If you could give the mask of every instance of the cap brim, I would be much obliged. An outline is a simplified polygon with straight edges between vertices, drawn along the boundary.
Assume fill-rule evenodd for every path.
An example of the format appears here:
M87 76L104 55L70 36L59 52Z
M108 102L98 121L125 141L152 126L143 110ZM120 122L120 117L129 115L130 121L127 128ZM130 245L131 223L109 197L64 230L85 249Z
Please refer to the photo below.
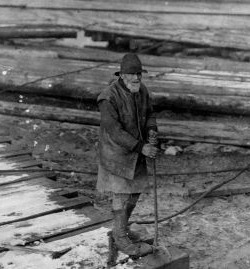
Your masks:
M148 73L148 71L143 69L139 71L142 73ZM120 71L118 71L114 73L115 76L119 76L120 75ZM138 71L138 73L139 73L139 72Z

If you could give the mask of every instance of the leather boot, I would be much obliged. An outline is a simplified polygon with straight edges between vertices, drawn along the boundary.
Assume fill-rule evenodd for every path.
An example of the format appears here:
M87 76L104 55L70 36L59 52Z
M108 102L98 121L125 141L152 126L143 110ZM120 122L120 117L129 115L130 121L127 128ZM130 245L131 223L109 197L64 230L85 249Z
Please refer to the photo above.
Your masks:
M127 225L127 233L129 238L132 242L136 243L141 241L140 236L140 234L135 232L131 231L129 225ZM137 204L130 204L130 202L127 206L127 222L128 222L131 215L136 205Z
M117 249L130 256L139 256L140 254L140 250L139 246L133 243L129 238L127 234L127 214L125 209L121 209L121 210L113 210L114 218L113 236Z

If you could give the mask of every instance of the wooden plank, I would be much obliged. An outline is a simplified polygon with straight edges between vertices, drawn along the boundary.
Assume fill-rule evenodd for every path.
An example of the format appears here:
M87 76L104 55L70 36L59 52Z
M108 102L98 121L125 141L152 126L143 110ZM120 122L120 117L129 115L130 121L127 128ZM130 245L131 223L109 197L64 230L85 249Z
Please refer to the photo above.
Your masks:
M250 193L250 185L246 186L241 186L237 185L239 186L232 186L225 189L220 190L216 190L207 195L206 197L213 197L230 196L235 195L246 194ZM204 191L199 190L195 191L191 191L193 192L189 195L193 198L197 198L204 194L206 192Z
M24 181L6 186L3 186L0 191L1 196L13 194L24 193L35 192L33 191L39 190L40 187L42 187L46 190L48 190L50 194L54 193L57 195L61 195L58 193L67 189L64 185L59 182L50 179L43 176L42 176L35 178L31 181ZM39 173L36 174L39 175Z
M5 216L5 218L0 217L5 221L0 221L0 226L9 224L35 218L46 215L63 211L76 208L80 208L88 204L90 204L90 199L86 197L81 197L69 199L63 198L65 199L59 198L61 199L57 198L54 197L50 199L55 201L45 201L46 204L42 210L41 205L37 204L33 207L27 208L21 212L17 210L18 212L11 212L13 215L16 214L16 216ZM15 207L13 208L18 209L19 205L21 207L20 202L13 206ZM31 210L35 210L33 211L37 213L31 213ZM35 200L35 196L33 199L33 204Z
M16 149L14 150L12 150L4 152L0 152L0 158L8 158L24 155L32 155L32 151L27 149L23 150L23 149L18 150Z
M72 48L53 45L52 43L46 44L43 43L43 47L41 47L40 43L36 43L25 40L14 40L15 46L10 46L0 45L0 53L1 57L6 58L9 56L14 57L23 57L46 58L55 58L68 59L82 61L90 61L99 63L103 62L110 63L119 63L124 55L124 53L115 52L103 49L91 48ZM227 60L219 58L205 57L204 55L201 59L194 57L190 57L186 58L176 57L156 56L150 55L138 54L144 66L161 67L165 67L172 68L172 71L178 72L179 69L190 69L197 72L203 70L210 70L234 72L250 72L250 68L249 64L244 62ZM3 72L6 69L2 69Z
M5 158L6 157L1 157L0 155L0 161L3 160L3 161L14 162L19 163L29 161L35 160L28 154L24 154L22 155L14 156L10 157L12 156Z
M9 144L7 143L1 143L0 141L0 152L2 152L6 150L9 146Z
M72 29L67 29L66 27L58 26L34 25L31 25L27 26L1 26L0 29L0 37L1 39L22 38L76 38L77 36L77 31Z
M42 172L28 173L19 173L15 175L16 174L11 175L5 174L1 174L1 170L0 172L0 186L2 186L16 183L31 180L35 180L33 179L39 178L43 176L47 175L46 172Z
M225 144L238 146L242 145L249 146L250 144L249 126L246 124L239 124L234 122L225 124L222 122L195 121L181 121L175 120L175 121L159 119L157 122L159 131L159 138L166 139L170 139L184 141L202 142L220 144Z
M60 251L49 251L41 250L29 247L19 246L15 246L8 244L3 244L2 247L7 251L13 251L22 252L28 254L37 254L49 257L53 259L59 258L66 253L72 249L70 248L68 248L64 250Z
M67 244L68 246L66 247L75 247L79 246L84 249L86 245L86 253L84 250L81 256L81 257L76 256L79 261L91 260L94 253L96 255L95 251L88 252L92 250L97 243L98 242L103 246L102 250L107 250L107 246L106 235L109 229L107 228L106 228L99 231L94 232L90 233L86 233L85 235L81 235L73 238L63 239L65 240L55 243L55 242L48 244L40 244L37 248L41 250L41 249L46 250L52 249L54 251L59 251L57 250L64 248L61 246ZM99 253L99 257L103 259L97 259L99 264L102 266L107 263L106 262L107 251L105 251L104 257ZM38 264L36 260L32 260L29 264L29 266L33 266L34 263L34 267ZM63 267L62 263L64 262L59 260L58 261L59 267ZM99 267L95 265L97 264L93 264L92 268L97 268ZM24 253L22 257L26 261L26 257ZM8 263L10 262L6 259L4 260ZM12 254L15 255L15 252Z
M144 82L152 93L154 103L157 107L180 108L195 110L212 111L230 114L250 114L249 102L250 94L248 90L250 83L250 77L248 72L237 72L202 70L190 70L182 69L146 67L150 73L144 77ZM102 63L71 61L67 60L54 60L42 58L40 61L31 61L25 57L20 57L18 62L8 58L2 59L4 76L0 76L0 84L8 91L25 92L34 94L75 98L82 98L94 101L103 88L107 86L112 74L119 68L117 64L115 65ZM17 110L15 115L22 114L31 114L32 106L23 111ZM1 113L7 113L11 108L2 104ZM104 80L96 81L96 74ZM5 66L9 66L11 71L8 71ZM54 66L60 66L60 71ZM50 115L50 119L53 119L53 115Z
M223 186L207 195L206 197L213 197L228 196L242 194L246 194L250 192L250 184L247 175L242 175L244 176L241 176L237 179ZM211 179L197 181L197 180L190 182L187 183L186 186L189 190L189 196L194 197L192 198L197 198L204 194L207 190L216 185L222 182L222 181L233 177L237 172L231 172L229 175L228 173L223 176Z
M99 124L100 115L98 113L91 111L81 111L83 110L70 109L55 107L37 105L23 104L13 103L0 101L0 114L14 115L17 116L33 118L38 118L42 119L62 121L78 123L83 124L88 124L95 125ZM65 112L69 114L66 116Z
M15 169L25 168L34 167L42 167L42 163L40 161L32 160L28 160L26 161L18 162L14 163L16 162L11 163L14 170Z
M0 243L19 242L31 243L41 239L52 238L60 235L69 233L76 230L83 229L98 223L107 221L111 219L111 214L104 213L93 208L93 206L85 206L84 208L64 211L39 217L32 219L2 226L0 227L1 237Z
M250 139L249 134L249 126L246 124L232 122L227 124L223 122L197 121L175 121L158 119L158 124L161 138L165 140L170 139L188 141L226 144L240 146L249 146ZM24 111L30 107L31 107L29 115L31 117L36 117L44 119L51 119L66 122L71 122L85 124L99 125L100 120L100 116L99 112L92 112L79 110L54 108L51 107L21 104L13 104L13 110L18 116L22 116L21 112L16 113L20 108ZM10 110L12 104L6 103L4 104ZM9 166L5 169L13 169L13 166ZM2 114L1 108L0 111ZM4 102L0 102L0 104Z
M104 32L140 38L145 38L159 40L164 40L178 42L185 42L218 47L236 48L248 50L250 42L249 31L249 16L206 15L188 14L167 14L158 14L146 12L139 15L141 16L134 16L134 13L126 12L91 11L75 10L70 11L64 10L25 9L21 8L2 8L0 11L0 24L9 25L38 25L45 24L67 26L88 31Z
M41 167L41 163L39 161L33 160L29 160L20 162L14 161L9 161L8 159L2 160L4 159L0 160L0 170L12 170L31 167L37 167L37 168Z
M250 139L249 134L249 126L246 124L232 122L227 124L223 122L199 121L175 121L158 119L158 124L161 138L165 140L170 139L188 141L226 144L240 146L249 146ZM51 119L66 122L71 122L85 124L99 125L100 121L100 116L99 112L92 112L79 110L54 108L50 107L32 105L29 114L30 117L38 117L44 119ZM30 105L22 104L13 104L13 110L15 114L20 108L24 111L30 107ZM12 104L5 103L5 107L8 107L9 111ZM22 116L22 114L19 110L18 116ZM0 102L1 105L4 102ZM10 170L13 167L9 167ZM2 114L1 108L0 111Z
M250 15L249 7L249 3L245 2L232 2L228 3L222 2L218 3L214 2L213 3L209 3L205 1L188 1L168 1L167 4L163 1L154 1L153 3L148 1L135 1L137 2L126 1L125 3L121 1L108 1L109 5L105 2L99 1L77 1L73 0L69 1L63 0L51 1L47 1L35 0L31 2L27 0L10 1L6 0L2 0L0 6L1 7L5 7L33 9L45 9L68 10L88 10L111 11L145 12L156 13L163 13L200 14L216 14L239 15Z
M11 143L11 137L6 136L8 137L0 136L0 144L2 144L3 142L3 144L7 143Z

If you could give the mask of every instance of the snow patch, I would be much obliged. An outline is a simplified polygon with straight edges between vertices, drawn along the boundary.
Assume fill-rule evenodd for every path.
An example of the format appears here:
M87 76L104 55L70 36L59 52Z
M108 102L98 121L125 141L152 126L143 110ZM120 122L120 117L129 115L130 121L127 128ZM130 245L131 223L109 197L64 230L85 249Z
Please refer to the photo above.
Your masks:
M5 254L0 256L0 266L4 269L49 269L68 269L72 268L76 269L80 268L89 269L100 269L106 266L108 255L108 238L107 233L110 229L104 227L78 235L63 239L48 243L44 243L35 248L56 251L71 247L73 249L58 259L53 259L49 257L38 254L29 254L19 253L16 251L10 251ZM117 269L133 269L134 267L130 261L126 264L118 265L112 268ZM118 260L128 257L125 254L119 254Z
M0 227L1 243L7 243L11 242L12 245L21 244L25 243L25 239L30 237L31 235L36 236L34 235L41 236L45 236L57 231L58 231L59 227L64 227L61 229L69 229L77 227L91 220L91 219L82 214L83 215L76 214L74 210L68 210L51 215L47 215L43 216L33 219L12 224L7 225ZM23 243L20 242L21 239Z

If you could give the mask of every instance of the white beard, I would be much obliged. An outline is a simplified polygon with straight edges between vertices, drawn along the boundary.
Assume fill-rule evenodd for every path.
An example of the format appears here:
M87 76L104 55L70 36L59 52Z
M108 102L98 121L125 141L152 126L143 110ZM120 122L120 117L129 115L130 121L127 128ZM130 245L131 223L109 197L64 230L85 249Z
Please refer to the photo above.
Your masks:
M140 87L140 83L130 83L126 85L129 90L133 93L139 92Z

